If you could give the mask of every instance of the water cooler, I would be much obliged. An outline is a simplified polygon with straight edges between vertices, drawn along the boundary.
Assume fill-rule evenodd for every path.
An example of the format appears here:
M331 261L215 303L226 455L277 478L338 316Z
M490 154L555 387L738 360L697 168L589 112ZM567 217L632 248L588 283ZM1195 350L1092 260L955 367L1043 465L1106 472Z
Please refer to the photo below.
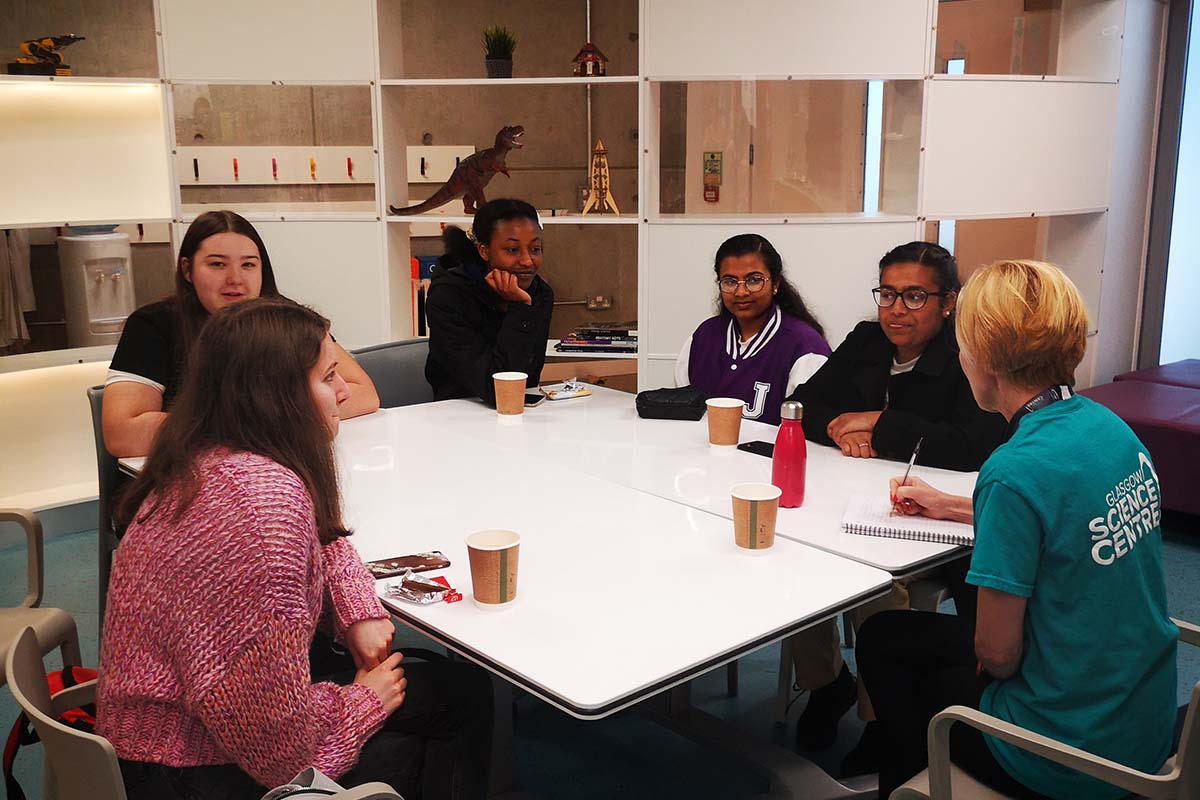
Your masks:
M136 309L132 270L130 238L125 234L112 232L83 234L73 231L57 239L64 300L68 347L76 347L115 344L119 339L127 317Z

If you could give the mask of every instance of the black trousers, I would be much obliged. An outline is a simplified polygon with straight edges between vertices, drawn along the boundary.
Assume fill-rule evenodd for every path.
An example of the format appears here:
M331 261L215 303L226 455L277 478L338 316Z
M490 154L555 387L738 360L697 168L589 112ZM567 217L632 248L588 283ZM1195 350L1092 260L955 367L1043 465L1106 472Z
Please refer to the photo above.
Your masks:
M346 787L379 780L390 785L407 800L466 800L485 797L493 726L492 687L489 675L476 665L459 662L411 662L406 659L403 665L408 683L404 704L388 718L381 730L364 744L355 767L336 780ZM121 761L120 765L129 800L208 800L215 798L258 800L268 790L235 765L176 768L153 763ZM340 663L329 655L319 634L313 657L314 672L321 671L325 679L344 684L353 680L353 668L332 674L324 670Z
M978 708L983 690L992 679L987 674L977 675L973 624L958 616L906 610L881 612L868 619L857 634L856 659L885 741L879 780L879 798L887 798L892 791L928 766L927 733L931 718L948 706L961 705ZM996 790L1015 797L1036 800L1043 797L1029 789L1006 772L987 747L983 733L961 722L950 729L950 759L978 780Z

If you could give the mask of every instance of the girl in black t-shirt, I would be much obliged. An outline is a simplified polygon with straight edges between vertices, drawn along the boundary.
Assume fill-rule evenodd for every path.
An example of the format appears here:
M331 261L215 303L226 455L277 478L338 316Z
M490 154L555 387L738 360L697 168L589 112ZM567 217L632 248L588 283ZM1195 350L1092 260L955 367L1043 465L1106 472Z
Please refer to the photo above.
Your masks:
M127 320L105 383L102 420L105 446L115 457L145 456L178 391L189 350L209 317L227 306L251 298L280 296L266 248L256 230L246 219L231 211L204 212L190 225L181 243L175 278L176 295L138 309ZM340 411L345 419L377 410L379 398L369 377L343 348L337 345L337 372L347 383L351 395Z

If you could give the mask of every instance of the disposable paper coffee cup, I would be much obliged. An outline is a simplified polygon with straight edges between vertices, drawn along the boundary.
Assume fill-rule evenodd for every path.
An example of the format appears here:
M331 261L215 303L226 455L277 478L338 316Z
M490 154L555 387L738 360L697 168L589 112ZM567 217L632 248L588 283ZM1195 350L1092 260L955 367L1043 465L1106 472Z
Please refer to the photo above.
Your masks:
M756 483L742 483L731 487L735 540L738 547L753 551L761 551L772 547L774 542L778 505L782 489L770 484Z
M732 447L738 444L741 418L744 406L743 401L735 398L711 398L706 401L710 445L717 447Z
M518 533L508 530L490 529L473 532L466 537L471 573L473 597L476 604L486 608L497 608L515 599L517 590L517 577L520 537Z
M493 373L497 413L503 416L518 416L523 413L527 374L523 372L509 371Z

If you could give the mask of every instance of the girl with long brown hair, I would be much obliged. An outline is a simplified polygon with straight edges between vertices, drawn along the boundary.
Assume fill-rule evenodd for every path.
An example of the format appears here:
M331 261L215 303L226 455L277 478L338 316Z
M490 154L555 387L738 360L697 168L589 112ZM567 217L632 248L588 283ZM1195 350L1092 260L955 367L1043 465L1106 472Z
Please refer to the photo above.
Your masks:
M174 296L141 307L128 318L106 379L103 406L103 429L106 448L117 457L145 455L177 396L184 366L198 336L212 314L230 305L259 297L280 297L269 255L260 235L250 222L230 210L204 212L194 220L183 237L176 266ZM339 362L338 371L348 386L349 396L340 411L346 419L377 410L378 396L370 379L347 352L334 342Z
M325 318L285 299L258 299L232 305L206 322L198 336L178 399L159 430L144 469L124 493L115 518L128 529L115 556L102 641L96 729L117 749L129 798L257 797L311 765L334 777L350 771L346 783L383 780L409 795L424 786L424 797L467 797L484 784L490 728L490 685L478 669L449 663L400 668L401 654L389 652L395 629L375 595L374 582L347 538L350 533L342 518L333 443L348 394ZM324 614L358 669L342 684L310 678L309 645Z

